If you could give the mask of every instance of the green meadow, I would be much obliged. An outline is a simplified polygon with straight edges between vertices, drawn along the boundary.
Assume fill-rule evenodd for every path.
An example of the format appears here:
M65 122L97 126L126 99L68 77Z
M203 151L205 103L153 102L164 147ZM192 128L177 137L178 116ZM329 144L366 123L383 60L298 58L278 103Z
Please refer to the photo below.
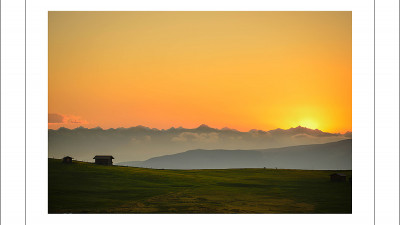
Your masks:
M55 213L185 213L282 213L352 213L352 187L350 182L335 183L330 181L329 175L334 172L339 172L351 177L351 171L288 170L280 169L230 169L186 170L167 170L112 166L103 166L75 161L71 164L64 164L58 159L49 159L48 170L48 213Z

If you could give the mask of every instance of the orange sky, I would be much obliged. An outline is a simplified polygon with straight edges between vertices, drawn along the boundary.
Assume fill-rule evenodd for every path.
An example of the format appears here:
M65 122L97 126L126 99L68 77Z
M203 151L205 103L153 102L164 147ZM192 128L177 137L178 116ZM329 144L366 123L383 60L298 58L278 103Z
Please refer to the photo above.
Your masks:
M63 122L49 124L49 128L55 129L62 126L72 128L77 126L111 128L141 125L158 128L180 127L193 128L203 123L216 128L229 127L244 131L255 129L268 130L278 128L288 129L299 125L330 132L352 131L352 37L351 12L49 12L49 42L48 87L49 113L64 116Z

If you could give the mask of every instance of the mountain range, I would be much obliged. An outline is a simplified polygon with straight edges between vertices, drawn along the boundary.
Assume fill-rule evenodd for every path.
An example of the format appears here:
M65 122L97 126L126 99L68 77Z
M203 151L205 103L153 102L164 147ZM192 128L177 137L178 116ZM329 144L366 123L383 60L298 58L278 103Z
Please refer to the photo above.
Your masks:
M60 128L56 130L48 129L48 157L61 158L67 155L79 160L92 162L95 155L114 155L115 162L128 161L143 161L154 157L179 153L192 149L202 149L206 150L215 149L233 150L266 149L300 145L319 144L343 140L351 138L351 131L345 134L324 132L317 129L311 129L303 127L298 127L287 129L276 129L268 131L254 129L246 132L240 131L226 127L221 129L213 128L203 124L196 128L191 129L182 127L165 129L159 129L142 126L115 129L89 128L80 127L74 129Z

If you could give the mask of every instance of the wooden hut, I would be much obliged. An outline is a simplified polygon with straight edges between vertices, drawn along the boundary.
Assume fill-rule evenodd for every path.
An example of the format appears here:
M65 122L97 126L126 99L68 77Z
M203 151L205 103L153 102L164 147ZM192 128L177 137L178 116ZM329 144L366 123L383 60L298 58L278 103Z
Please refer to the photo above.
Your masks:
M109 155L97 155L92 159L95 159L95 164L104 165L113 165L112 159L114 159L113 156Z
M63 158L62 161L63 163L67 163L68 164L72 163L72 160L73 158L69 156L67 156Z
M346 182L346 175L341 173L334 173L330 175L330 180L333 182Z

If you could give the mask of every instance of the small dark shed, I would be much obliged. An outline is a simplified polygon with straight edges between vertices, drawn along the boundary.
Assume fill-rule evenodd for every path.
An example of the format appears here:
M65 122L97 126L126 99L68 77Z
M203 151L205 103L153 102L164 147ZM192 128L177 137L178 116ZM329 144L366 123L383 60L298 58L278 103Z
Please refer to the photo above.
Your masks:
M73 158L69 156L67 156L63 158L62 162L65 163L72 163L72 160Z
M92 159L95 159L95 164L104 165L113 165L112 159L114 159L113 156L109 155L97 155Z
M330 180L333 182L346 182L346 175L341 173L334 173L330 175Z

